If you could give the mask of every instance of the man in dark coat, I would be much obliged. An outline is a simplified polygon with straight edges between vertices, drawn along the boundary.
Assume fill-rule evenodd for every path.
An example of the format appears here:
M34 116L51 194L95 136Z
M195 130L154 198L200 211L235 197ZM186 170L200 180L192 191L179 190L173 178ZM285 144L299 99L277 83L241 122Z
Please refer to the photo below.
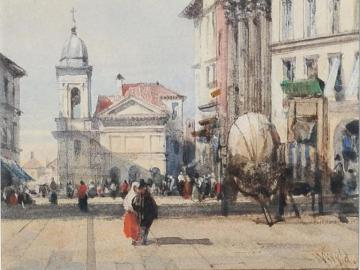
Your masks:
M132 205L134 210L137 212L141 229L142 244L145 245L147 244L147 240L150 228L152 224L154 219L158 218L158 212L157 205L154 199L148 189L144 180L140 179L140 184L138 188L138 195L134 199Z

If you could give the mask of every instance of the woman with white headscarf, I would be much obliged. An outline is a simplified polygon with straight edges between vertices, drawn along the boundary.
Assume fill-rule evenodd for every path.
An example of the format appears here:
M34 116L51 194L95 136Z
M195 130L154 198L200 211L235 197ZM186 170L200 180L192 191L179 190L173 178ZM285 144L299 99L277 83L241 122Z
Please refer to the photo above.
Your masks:
M133 208L132 203L137 194L138 190L139 184L138 182L133 182L131 186L131 188L129 192L126 196L123 202L123 206L125 210L124 221L124 233L127 238L132 238L132 243L134 246L138 240L139 242L140 238L140 227L138 218L136 213Z

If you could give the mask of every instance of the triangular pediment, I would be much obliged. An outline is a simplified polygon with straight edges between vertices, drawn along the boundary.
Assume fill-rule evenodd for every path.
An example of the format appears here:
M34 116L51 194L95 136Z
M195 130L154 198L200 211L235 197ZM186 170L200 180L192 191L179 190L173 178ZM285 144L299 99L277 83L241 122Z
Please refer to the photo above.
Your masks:
M155 115L164 114L164 113L161 109L156 106L149 104L146 103L134 97L128 97L114 104L105 111L100 114L103 116L109 116L114 117L118 116L145 115Z

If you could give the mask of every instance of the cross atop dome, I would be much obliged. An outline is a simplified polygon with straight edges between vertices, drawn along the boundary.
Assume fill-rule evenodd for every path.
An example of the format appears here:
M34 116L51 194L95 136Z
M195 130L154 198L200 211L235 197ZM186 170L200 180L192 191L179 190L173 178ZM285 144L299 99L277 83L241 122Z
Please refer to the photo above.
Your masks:
M72 15L72 19L73 25L71 29L71 34L69 38L64 43L60 59L60 64L63 66L79 67L84 66L88 66L88 56L87 49L83 40L79 38L77 34L75 14L76 10L73 8L69 11Z
M75 13L76 11L73 7L70 12L72 13L73 27L71 29L72 33L76 34L76 24Z

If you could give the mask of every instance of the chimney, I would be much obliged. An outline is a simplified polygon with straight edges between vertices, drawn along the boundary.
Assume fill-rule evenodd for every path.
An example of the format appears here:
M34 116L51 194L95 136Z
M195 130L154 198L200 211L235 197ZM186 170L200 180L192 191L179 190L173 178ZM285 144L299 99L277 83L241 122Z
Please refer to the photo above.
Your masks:
M30 155L30 159L34 159L34 152L31 152Z
M122 94L122 86L125 79L120 73L116 76L116 86L118 90L120 93L121 96Z

